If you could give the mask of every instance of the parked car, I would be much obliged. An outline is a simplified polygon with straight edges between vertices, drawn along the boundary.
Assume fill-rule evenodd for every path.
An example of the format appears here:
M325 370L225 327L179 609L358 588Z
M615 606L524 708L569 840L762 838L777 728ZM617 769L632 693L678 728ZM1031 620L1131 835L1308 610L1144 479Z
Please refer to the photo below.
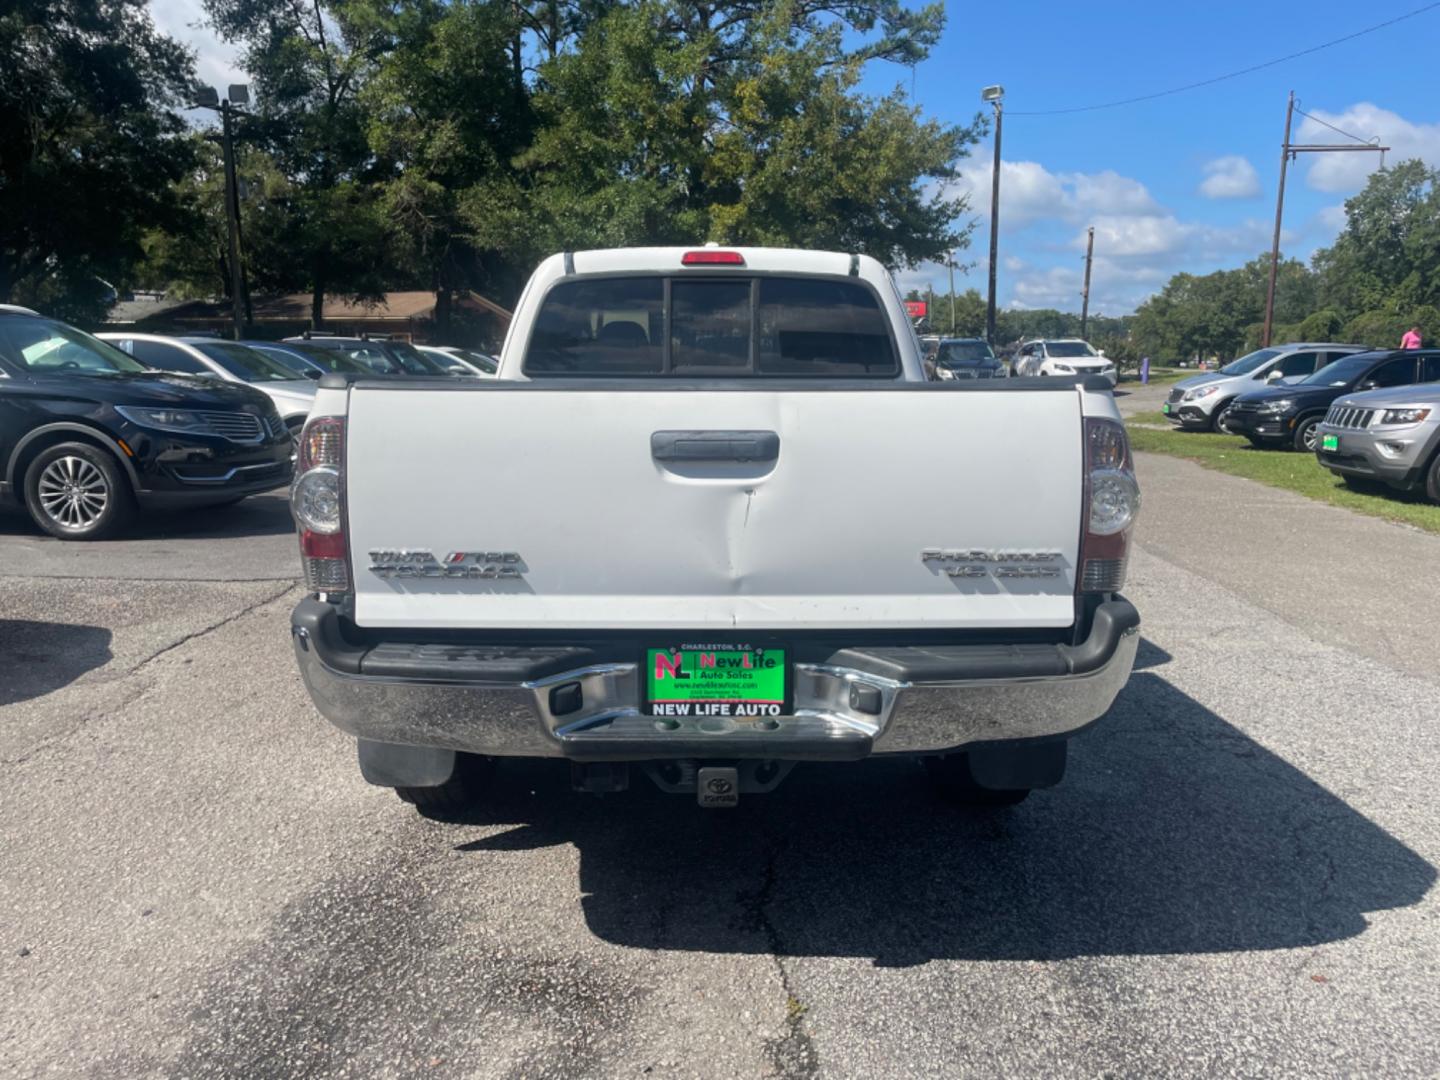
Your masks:
M314 400L315 384L278 361L237 342L207 337L170 337L159 335L127 333L101 333L96 336L115 345L147 367L186 375L208 377L252 385L271 399L292 435L297 436Z
M428 377L453 375L449 367L425 355L409 342L371 337L346 337L308 331L305 335L283 339L287 343L301 343L313 348L337 352L363 365L376 374Z
M1418 384L1341 395L1331 406L1317 430L1316 454L1320 463L1351 486L1366 487L1382 483L1397 491L1422 490L1431 501L1440 502L1440 351L1422 351Z
M152 370L111 345L63 323L8 306L0 314L0 497L19 502L46 533L69 541L111 537L127 523L137 508L223 504L288 483L292 475L290 435L270 399L248 386L211 379L192 379Z
M925 387L918 345L887 269L873 257L838 252L706 247L580 251L545 259L522 294L496 379L461 388L453 380L322 380L291 493L308 593L291 615L295 657L318 711L358 740L361 774L424 809L451 813L485 792L487 762L498 756L568 759L580 791L622 791L633 770L713 808L774 789L795 765L893 755L922 758L943 793L966 802L1013 803L1062 779L1069 739L1102 717L1128 679L1139 639L1137 610L1120 596L1138 499L1128 442L1113 398L1070 380L953 380ZM455 479L471 464L520 459L524 468L486 470L482 498ZM947 471L938 496L933 461L983 463Z
M1107 379L1113 387L1118 382L1118 374L1114 363L1095 350L1089 343L1079 339L1042 339L1021 344L1014 362L1015 374L1021 376L1058 376L1099 375Z
M453 374L480 377L494 377L498 366L494 358L476 351L453 346L423 346L416 346L420 351L450 369Z
M1294 384L1276 386L1242 395L1232 405L1227 416L1227 430L1245 436L1256 447L1288 447L1314 453L1318 444L1318 428L1332 403L1345 394L1369 390L1412 385L1422 381L1426 359L1434 353L1418 350L1380 350L1347 355Z
M941 339L934 357L935 375L938 380L1000 378L1008 377L1009 372L1007 365L996 356L988 343L982 339L968 338Z
M326 373L335 372L355 374L372 374L370 368L340 351L319 349L308 344L288 341L270 341L248 340L241 343L296 371L299 375L316 381Z
M1257 350L1237 359L1215 371L1189 377L1176 382L1161 410L1170 421L1183 429L1201 431L1215 430L1224 431L1230 408L1238 397L1267 385L1287 381L1298 381L1344 356L1368 351L1368 346L1327 343L1288 343Z

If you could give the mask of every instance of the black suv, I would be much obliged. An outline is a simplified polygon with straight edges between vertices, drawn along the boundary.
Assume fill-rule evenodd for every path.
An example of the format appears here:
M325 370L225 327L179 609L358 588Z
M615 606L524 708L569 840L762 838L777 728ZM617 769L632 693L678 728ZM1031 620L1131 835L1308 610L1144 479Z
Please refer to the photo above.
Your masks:
M0 498L20 501L41 528L60 539L89 540L111 536L125 525L137 507L196 506L228 503L288 483L292 472L290 435L269 398L247 385L149 370L115 347L64 324L18 308L0 308Z
M1245 436L1257 447L1289 447L1314 453L1317 440L1317 428L1332 403L1344 393L1414 384L1423 381L1422 359L1436 354L1428 350L1379 350L1342 357L1296 383L1281 385L1245 394L1236 399L1226 416L1226 429L1232 433Z
M376 374L429 377L434 376L455 377L451 371L433 359L426 356L408 342L398 340L364 337L343 337L320 333L309 333L302 336L283 339L283 343L297 343L316 349L338 351L351 360L359 363Z

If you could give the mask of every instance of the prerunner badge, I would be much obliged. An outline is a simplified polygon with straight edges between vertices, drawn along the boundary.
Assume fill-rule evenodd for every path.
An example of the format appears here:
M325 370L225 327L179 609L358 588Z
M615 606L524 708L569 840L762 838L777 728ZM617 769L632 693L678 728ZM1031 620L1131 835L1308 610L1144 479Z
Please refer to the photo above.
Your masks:
M760 717L781 715L785 701L786 664L784 650L769 648L718 648L688 647L648 650L646 661L647 697L650 715L681 717Z

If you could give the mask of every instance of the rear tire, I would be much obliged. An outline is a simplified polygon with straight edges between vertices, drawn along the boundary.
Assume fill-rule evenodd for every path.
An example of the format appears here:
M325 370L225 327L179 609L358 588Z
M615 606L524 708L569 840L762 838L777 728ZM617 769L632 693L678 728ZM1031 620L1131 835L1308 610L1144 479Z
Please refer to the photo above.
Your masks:
M1030 789L991 789L980 786L975 780L970 767L969 755L964 752L940 757L927 757L924 762L928 774L937 793L947 801L961 805L976 806L1011 806L1022 802L1030 793Z
M401 800L414 806L423 816L442 818L458 816L475 806L492 789L493 759L467 753L457 753L454 770L450 778L440 785L423 787L397 787L393 790Z
M118 461L108 452L89 443L69 442L50 447L40 452L27 468L24 479L24 499L26 507L36 524L50 535L63 540L99 540L111 537L128 525L134 515L135 503L129 482Z

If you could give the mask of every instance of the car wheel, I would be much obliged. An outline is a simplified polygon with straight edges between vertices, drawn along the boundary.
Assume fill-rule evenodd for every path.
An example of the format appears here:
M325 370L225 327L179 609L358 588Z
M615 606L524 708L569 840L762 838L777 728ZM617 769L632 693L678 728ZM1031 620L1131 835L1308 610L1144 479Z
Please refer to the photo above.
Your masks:
M1227 434L1233 434L1228 427L1229 416L1233 407L1233 400L1222 403L1213 414L1211 425L1214 431Z
M982 787L975 780L970 768L969 755L964 752L937 757L926 757L924 763L932 784L938 794L947 801L962 805L979 806L1007 806L1019 804L1031 793L1028 789L1007 789L999 790Z
M1314 454L1318 441L1318 427L1322 418L1318 416L1313 416L1301 420L1294 431L1293 446L1295 450Z
M1425 486L1425 492L1429 500L1436 503L1440 503L1440 451L1433 457L1426 473Z
M37 524L50 535L66 540L97 540L112 536L128 524L134 513L135 504L128 480L114 457L106 451L88 443L63 443L44 450L32 461L26 471L24 485L26 508Z
M298 455L299 440L305 424L306 416L297 416L286 421L287 430L290 436L292 451L292 462Z
M425 787L395 787L395 793L403 801L413 805L422 816L444 819L461 815L475 806L492 787L491 782L495 760L474 754L457 752L454 771L449 779L440 785Z

